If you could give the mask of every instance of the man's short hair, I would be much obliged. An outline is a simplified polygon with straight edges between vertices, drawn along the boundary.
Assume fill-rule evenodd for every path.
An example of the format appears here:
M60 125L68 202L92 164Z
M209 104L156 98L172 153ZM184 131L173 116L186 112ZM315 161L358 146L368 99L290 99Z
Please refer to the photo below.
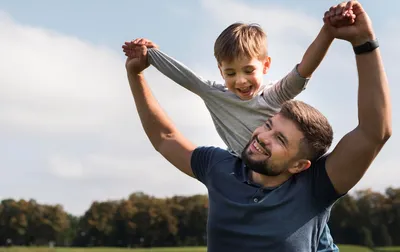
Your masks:
M310 160L314 160L325 154L331 146L333 139L333 131L331 126L326 117L319 111L313 107L301 101L293 100L284 103L279 113L286 118L294 122L298 128L304 135L304 137L301 141L299 154L302 158L306 158Z
M268 55L267 50L267 38L266 34L263 30L259 25L254 23L248 24L237 22L227 27L218 37L215 42L214 47L214 55L219 65L222 61L226 61L230 62L234 60L239 57L257 58L261 60L265 59Z

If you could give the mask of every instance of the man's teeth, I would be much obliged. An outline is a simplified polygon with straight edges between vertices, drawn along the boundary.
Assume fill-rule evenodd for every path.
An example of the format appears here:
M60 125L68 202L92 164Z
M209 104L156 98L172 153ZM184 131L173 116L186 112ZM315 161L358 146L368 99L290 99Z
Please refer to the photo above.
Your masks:
M259 153L264 153L264 151L259 148L256 144L256 142L253 142L253 145L257 151L261 152Z

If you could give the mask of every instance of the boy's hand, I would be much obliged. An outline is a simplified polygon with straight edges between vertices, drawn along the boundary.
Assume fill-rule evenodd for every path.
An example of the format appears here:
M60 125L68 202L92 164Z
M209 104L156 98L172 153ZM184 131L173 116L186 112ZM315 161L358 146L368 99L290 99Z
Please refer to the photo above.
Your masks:
M369 17L359 2L354 0L347 2L344 8L346 13L351 10L356 17L353 24L345 26L337 27L331 25L331 21L335 18L328 12L325 13L324 20L325 24L329 24L328 26L332 35L336 38L346 40L350 42L354 46L360 45L364 43L369 40L375 39L375 35L372 26L372 24ZM332 7L335 12L338 8L342 8L343 3ZM343 14L343 8L342 11Z
M325 12L324 19L324 23L330 25L334 27L341 27L350 25L354 24L356 17L356 16L353 11L353 10L349 4L345 2L343 2L339 4L330 8L329 11Z
M126 69L128 73L129 74L138 75L149 66L147 54L147 47L144 45L139 45L137 44L132 41L130 42L125 42L125 43L122 47L125 54L128 57L125 64Z
M147 49L150 48L159 48L156 44L149 40L143 38L139 38L129 42L125 42L125 43L122 47L124 52L127 57L126 66L128 73L135 74L139 74L145 69L149 66L148 60Z
M148 48L157 48L157 49L159 48L158 45L157 45L151 41L147 39L143 38L139 38L134 40L131 42L135 45L140 46L146 46Z

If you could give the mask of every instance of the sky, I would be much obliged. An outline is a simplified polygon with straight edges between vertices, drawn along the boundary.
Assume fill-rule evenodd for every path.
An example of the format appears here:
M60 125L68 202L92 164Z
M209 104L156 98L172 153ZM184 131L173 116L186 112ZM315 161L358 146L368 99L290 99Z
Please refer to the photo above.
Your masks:
M126 41L144 37L158 44L161 50L182 62L204 78L222 82L213 53L214 41L224 28L237 21L259 23L268 34L269 52L272 59L271 69L263 80L268 81L280 79L296 65L321 28L323 13L338 2L333 0L319 1L204 0L182 1L177 0L163 1L104 1L98 0L42 1L0 0L0 170L1 174L0 199L34 199L43 204L61 204L67 212L77 215L83 214L93 202L127 198L131 193L139 191L158 197L180 195L207 194L206 188L198 181L185 175L172 166L153 149L142 128L126 78L125 59L121 46ZM327 116L334 130L334 144L357 125L357 76L354 53L348 41L335 40L323 61L310 80L306 89L296 99L302 100L316 107ZM352 191L370 188L382 192L389 186L400 187L400 159L395 144L399 142L400 106L400 87L396 83L400 78L397 61L400 55L400 32L394 32L392 27L400 27L400 19L395 11L400 7L400 1L390 0L390 9L383 5L374 5L374 0L363 0L363 5L371 18L378 38L390 87L392 102L393 135L365 175ZM225 147L215 130L208 112L201 99L181 87L151 67L144 73L157 100L184 135L197 145Z

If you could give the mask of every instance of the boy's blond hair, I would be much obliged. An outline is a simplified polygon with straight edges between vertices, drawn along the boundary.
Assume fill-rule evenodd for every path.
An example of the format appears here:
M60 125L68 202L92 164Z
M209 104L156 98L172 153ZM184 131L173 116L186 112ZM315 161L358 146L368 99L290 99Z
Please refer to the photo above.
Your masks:
M248 24L237 22L227 27L218 37L215 42L214 47L214 55L219 65L222 61L226 61L230 62L239 57L257 58L261 60L265 59L268 55L267 50L267 38L266 34L263 30L259 25L254 23Z

